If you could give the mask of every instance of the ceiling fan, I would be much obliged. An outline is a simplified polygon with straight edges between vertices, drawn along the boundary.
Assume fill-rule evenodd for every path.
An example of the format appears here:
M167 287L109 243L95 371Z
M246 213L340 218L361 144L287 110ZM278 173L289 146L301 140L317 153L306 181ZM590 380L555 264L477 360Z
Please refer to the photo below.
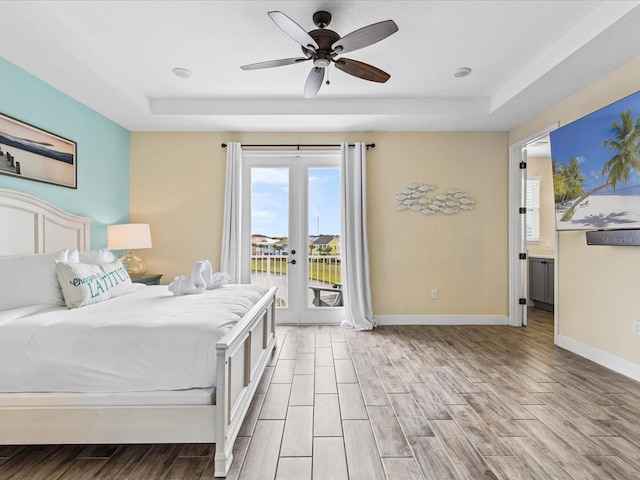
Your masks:
M304 57L298 57L267 61L241 66L242 70L253 70L300 63L311 60L314 65L307 78L304 91L305 98L311 98L316 96L322 84L325 74L325 70L333 62L338 69L356 77L375 82L384 83L390 78L389 74L374 66L348 58L335 58L339 55L369 46L385 38L398 31L398 27L392 19L369 25L354 31L343 37L333 31L325 28L331 23L331 13L324 11L319 11L313 14L313 21L318 29L307 32L293 20L280 11L272 11L267 14L284 32L301 45Z

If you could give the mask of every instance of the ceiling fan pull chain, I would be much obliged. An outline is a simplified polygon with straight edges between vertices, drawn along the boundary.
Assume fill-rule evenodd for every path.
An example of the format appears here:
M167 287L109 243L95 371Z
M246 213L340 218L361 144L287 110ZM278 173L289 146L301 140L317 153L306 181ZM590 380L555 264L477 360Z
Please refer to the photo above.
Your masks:
M327 85L330 85L329 74L330 69L328 68L325 69L326 73L326 80L325 84Z

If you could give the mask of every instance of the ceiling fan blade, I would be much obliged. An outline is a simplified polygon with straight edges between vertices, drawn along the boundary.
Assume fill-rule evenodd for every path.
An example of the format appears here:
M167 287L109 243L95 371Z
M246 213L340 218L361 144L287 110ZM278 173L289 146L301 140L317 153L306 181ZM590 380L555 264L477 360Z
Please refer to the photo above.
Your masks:
M385 38L398 31L398 27L393 20L387 20L367 26L350 33L338 40L332 46L332 51L338 53L344 53L353 51L373 44Z
M336 67L344 72L359 78L375 82L384 83L390 78L389 74L375 67L365 63L346 58L341 58L335 61Z
M296 22L280 11L272 11L267 13L273 21L289 36L301 45L303 47L315 51L319 49L319 47L315 40L301 27Z
M304 94L305 98L312 98L316 96L322 84L324 77L325 68L316 67L314 66L311 70L306 80Z
M311 59L310 58L300 57L290 58L274 60L245 65L239 67L244 70L252 70L268 68L281 66L293 64L303 62Z

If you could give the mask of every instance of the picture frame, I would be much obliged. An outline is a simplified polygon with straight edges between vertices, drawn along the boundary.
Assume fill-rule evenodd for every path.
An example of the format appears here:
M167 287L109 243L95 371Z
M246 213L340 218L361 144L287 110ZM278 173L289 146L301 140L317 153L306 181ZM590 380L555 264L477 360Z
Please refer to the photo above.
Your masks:
M77 146L75 142L7 115L0 113L0 174L71 188L77 190Z

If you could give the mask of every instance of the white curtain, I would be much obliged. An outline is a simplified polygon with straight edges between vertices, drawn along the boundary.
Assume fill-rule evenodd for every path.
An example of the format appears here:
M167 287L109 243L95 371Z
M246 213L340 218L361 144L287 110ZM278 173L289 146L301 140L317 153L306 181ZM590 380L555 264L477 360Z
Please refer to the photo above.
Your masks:
M220 271L228 273L231 277L233 282L237 283L241 282L240 247L241 203L241 173L242 153L241 144L237 142L229 142L227 146L226 177L225 184L224 214L222 239L221 246L221 252Z
M369 262L367 240L366 207L366 144L356 143L354 147L349 147L348 143L341 143L341 180L340 184L341 206L341 236L343 291L346 320L341 323L343 327L352 328L356 330L371 330L375 325L373 314L369 276Z

